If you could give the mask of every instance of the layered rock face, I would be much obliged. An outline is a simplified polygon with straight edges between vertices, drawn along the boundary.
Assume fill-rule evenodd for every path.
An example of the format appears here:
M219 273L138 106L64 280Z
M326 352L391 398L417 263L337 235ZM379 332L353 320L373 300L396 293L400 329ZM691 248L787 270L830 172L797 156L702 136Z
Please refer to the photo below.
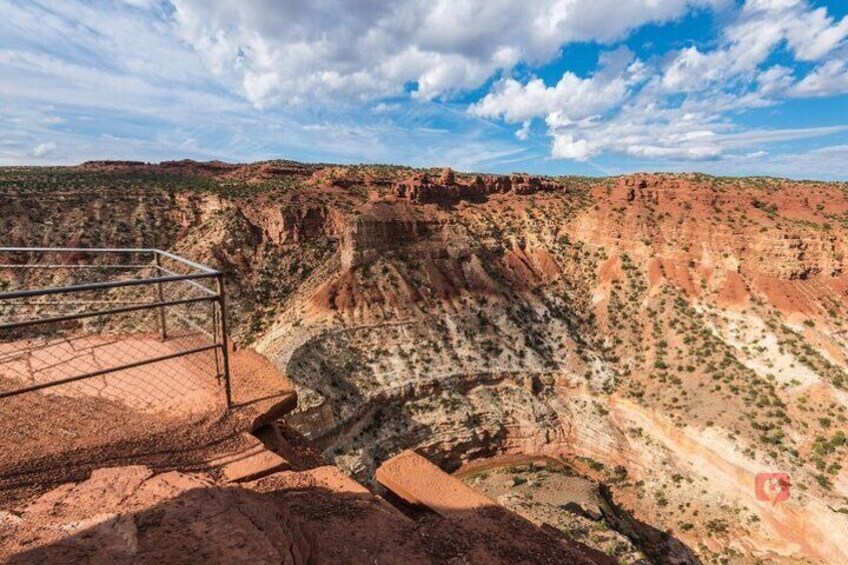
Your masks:
M572 463L597 482L610 483L614 496L641 520L674 534L706 561L761 559L774 562L845 561L848 476L843 467L848 404L848 270L848 193L844 184L661 174L602 179L502 177L384 167L328 167L281 162L217 168L170 164L166 178L153 166L122 164L91 170L58 169L50 182L22 171L4 172L4 185L67 198L65 212L18 197L1 219L14 244L59 244L66 233L84 243L157 245L218 265L228 274L235 335L270 357L298 386L300 409L288 421L322 446L326 458L367 482L380 462L406 448L415 448L450 471L471 459L509 453L549 456ZM757 472L790 472L794 494L776 506L759 500L753 486ZM154 225L163 229L116 229L120 217L135 219L129 226Z
M554 189L554 185L538 177L519 175L504 176L476 175L471 179L458 180L452 170L445 169L438 179L432 179L428 172L398 182L394 188L395 196L417 204L433 203L450 206L461 201L483 202L493 194L513 193L519 195L527 195Z
M846 249L844 217L845 213L844 191L775 180L741 181L720 183L714 179L685 176L656 175L647 177L636 176L620 179L610 187L592 190L598 204L606 208L600 213L590 212L577 224L583 237L647 257L651 255L672 256L694 260L701 268L721 268L745 272L751 276L767 276L786 280L839 277L845 273Z

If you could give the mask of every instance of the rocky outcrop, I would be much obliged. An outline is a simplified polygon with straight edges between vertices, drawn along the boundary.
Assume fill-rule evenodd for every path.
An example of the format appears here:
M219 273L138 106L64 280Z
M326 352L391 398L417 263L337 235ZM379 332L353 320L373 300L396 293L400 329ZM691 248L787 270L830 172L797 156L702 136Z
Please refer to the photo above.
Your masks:
M144 466L101 468L81 483L68 483L42 495L17 512L0 511L0 559L5 563L214 563L346 564L401 563L415 565L456 562L506 564L610 563L609 558L578 543L554 538L525 520L490 501L484 505L456 506L450 517L414 513L408 515L331 466L320 466L300 471L277 472L252 482L223 485L207 474L170 472L155 475ZM462 485L431 465L417 468L413 480Z
M483 202L492 194L504 194L512 192L518 195L527 195L555 189L555 185L537 177L518 175L506 176L476 175L472 180L462 179L458 180L453 172L448 169L435 181L426 173L398 182L395 186L394 191L397 197L418 204L432 203L451 206L461 201L476 202Z
M763 276L783 280L824 279L843 276L847 271L848 241L844 229L837 229L848 213L844 188L832 185L806 185L777 180L753 182L749 180L722 181L698 175L644 174L618 178L592 190L597 206L585 210L574 224L572 233L583 241L599 243L606 248L625 252L642 260L660 257L681 259L695 279L722 270L743 272L749 277ZM695 266L701 267L700 273L695 273Z
M67 484L34 500L19 513L11 515L3 529L0 559L10 563L185 563L189 562L222 563L242 563L271 562L295 565L310 563L315 542L288 513L267 497L242 488L216 486L208 476L173 472L155 475L147 467L121 467L95 470L89 479L78 484Z
M169 174L194 175L206 177L213 177L225 175L237 170L241 166L217 161L200 162L188 159L174 161L164 161L158 164L136 161L88 161L78 166L80 170L96 172L164 173Z
M236 180L245 181L252 184L277 180L296 179L302 181L309 178L315 170L320 168L292 161L276 160L236 166L226 172L226 178Z
M245 216L263 233L263 239L274 245L294 245L323 238L335 238L339 236L345 221L339 211L327 206L315 205L309 205L294 207L281 207L270 205L243 207Z
M486 540L494 553L506 556L512 554L518 559L534 563L561 563L609 565L615 561L600 552L594 552L572 540L550 537L541 529L504 508L459 480L445 473L426 459L411 451L404 451L382 464L376 474L378 482L409 504L430 509L472 535ZM505 539L499 534L507 523L512 533L509 539Z
M350 269L356 266L366 264L378 258L405 250L421 258L456 258L469 253L472 243L465 228L461 224L439 220L429 221L413 216L408 216L402 213L396 216L386 215L384 210L381 214L367 213L348 219L341 237L340 256L343 269Z

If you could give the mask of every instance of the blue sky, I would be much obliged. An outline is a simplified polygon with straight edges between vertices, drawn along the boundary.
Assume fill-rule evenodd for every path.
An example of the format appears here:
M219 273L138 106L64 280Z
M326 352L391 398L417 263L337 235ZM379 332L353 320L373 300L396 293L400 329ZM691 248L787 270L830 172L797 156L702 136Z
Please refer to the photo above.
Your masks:
M89 159L130 159L150 161L185 158L245 161L280 158L348 163L375 162L499 172L606 175L642 170L702 171L716 174L848 179L848 2L839 0L399 0L0 0L0 164L73 164Z

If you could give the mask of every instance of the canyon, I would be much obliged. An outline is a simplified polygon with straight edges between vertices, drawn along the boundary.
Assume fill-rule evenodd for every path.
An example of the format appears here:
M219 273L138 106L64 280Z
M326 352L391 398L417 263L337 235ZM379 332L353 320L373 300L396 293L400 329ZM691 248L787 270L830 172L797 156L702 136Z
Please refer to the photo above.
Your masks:
M608 504L606 545L585 544L629 562L810 563L848 562L848 359L848 184L764 178L721 178L698 174L648 173L609 178L505 176L372 165L347 166L276 161L249 164L179 161L156 164L102 161L73 167L0 169L0 232L5 246L150 247L166 249L220 269L226 276L232 336L238 349L260 353L293 384L298 405L279 422L266 424L256 435L274 452L273 427L292 431L334 470L320 480L381 492L380 466L410 449L449 474L508 457L551 460L568 470L567 484L597 493L582 509ZM277 521L258 494L225 492L215 504L250 505L267 529L298 521L294 509ZM127 472L134 492L148 482L165 482L181 493L209 482L196 475L156 475L135 467ZM790 497L778 503L760 499L756 475L777 472L791 475ZM527 488L521 478L496 484L504 505L533 522L535 510L517 500ZM569 522L566 504L544 502L545 523ZM309 554L309 534L291 525L288 546ZM545 488L537 469L530 469L532 486ZM102 470L88 481L107 481L113 471ZM138 503L146 508L162 501L153 497Z

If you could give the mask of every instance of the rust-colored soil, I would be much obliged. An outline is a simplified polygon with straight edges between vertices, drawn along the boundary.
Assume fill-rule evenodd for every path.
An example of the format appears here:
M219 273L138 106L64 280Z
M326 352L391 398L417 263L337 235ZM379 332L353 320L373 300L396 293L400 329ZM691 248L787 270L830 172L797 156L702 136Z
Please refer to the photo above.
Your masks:
M20 512L3 515L3 526L0 530L0 561L14 563L304 563L310 555L312 543L287 513L266 496L246 489L216 486L207 475L172 472L156 475L146 466L99 469L84 483L64 485L44 495L23 508Z
M0 514L0 559L13 563L284 563L291 564L324 563L368 564L379 563L427 564L495 563L512 564L610 563L608 558L580 548L563 549L568 542L552 537L522 519L490 502L485 508L471 509L448 520L433 514L410 518L330 465L299 472L284 471L238 486L222 486L203 473L168 472L156 475L144 465L97 470L83 483L62 485L16 510Z
M157 362L42 390L41 394L74 398L87 397L115 402L137 412L163 415L169 418L183 418L212 411L220 401L219 392L220 387L215 378L214 359L211 351ZM200 336L181 336L175 339L162 340L150 335L88 335L83 337L34 342L25 340L0 343L0 373L8 389L49 383L75 376L140 362L208 345L207 340Z
M213 371L201 374L197 366L183 359L180 365L171 364L166 367L174 373L158 372L158 363L144 367L145 373L128 372L100 377L102 386L83 381L10 397L0 403L0 433L9 449L0 450L0 507L7 508L22 498L65 481L82 479L97 467L143 463L155 469L205 469L216 455L248 449L241 433L262 424L264 417L272 418L293 408L297 401L292 384L260 355L249 349L230 352L234 408L227 413L223 384L216 381ZM204 397L206 403L191 405L191 411L170 410L181 402L180 390L194 398ZM144 396L149 402L143 411L132 399ZM96 392L112 389L116 394L101 396ZM166 395L161 387L171 385ZM202 393L194 392L195 385Z

